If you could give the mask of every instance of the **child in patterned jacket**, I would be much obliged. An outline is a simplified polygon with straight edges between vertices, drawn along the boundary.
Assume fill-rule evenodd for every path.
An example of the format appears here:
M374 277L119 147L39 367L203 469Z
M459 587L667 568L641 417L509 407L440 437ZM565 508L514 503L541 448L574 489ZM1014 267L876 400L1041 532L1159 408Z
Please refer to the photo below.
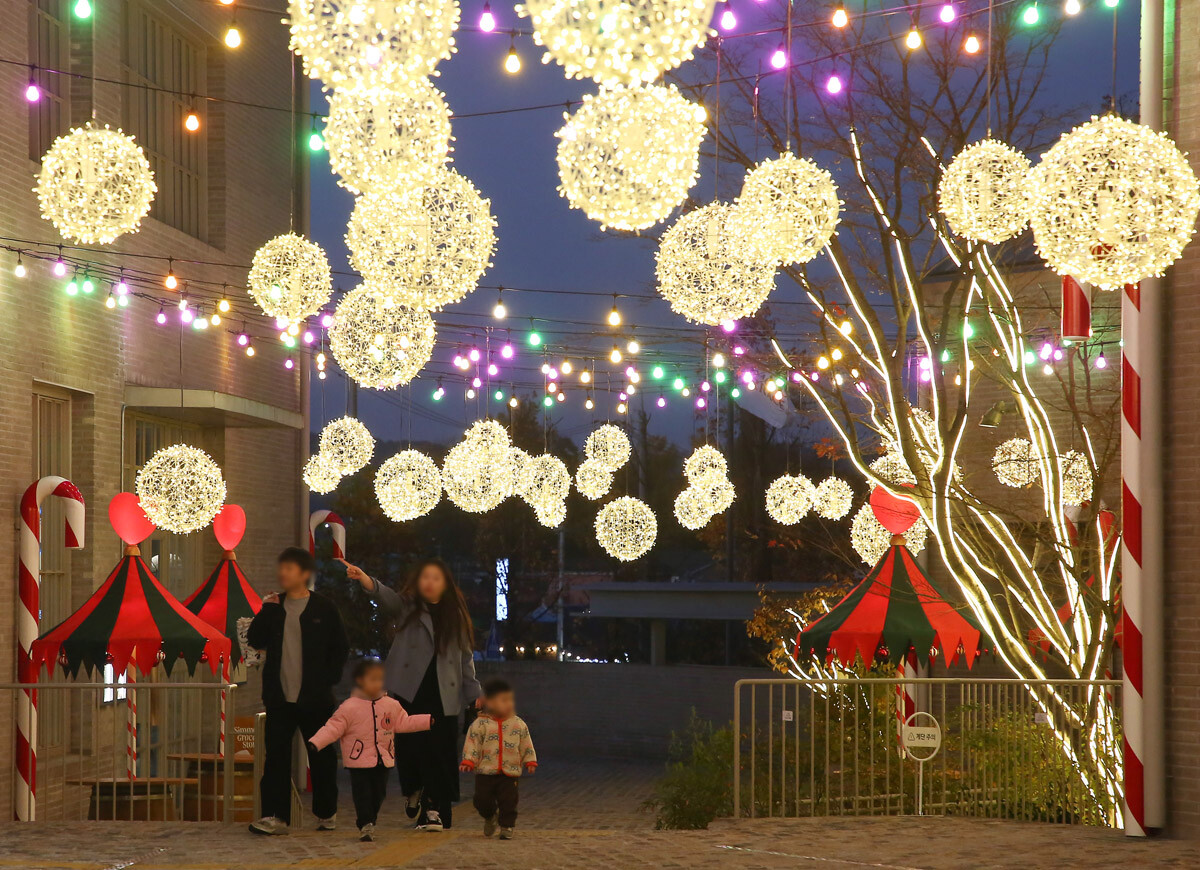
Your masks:
M460 770L475 773L474 805L484 820L484 835L490 837L500 827L500 840L512 840L517 814L519 780L523 772L532 775L537 767L536 755L526 723L515 714L515 698L511 686L503 679L490 679L483 684L485 710L471 725L467 733Z

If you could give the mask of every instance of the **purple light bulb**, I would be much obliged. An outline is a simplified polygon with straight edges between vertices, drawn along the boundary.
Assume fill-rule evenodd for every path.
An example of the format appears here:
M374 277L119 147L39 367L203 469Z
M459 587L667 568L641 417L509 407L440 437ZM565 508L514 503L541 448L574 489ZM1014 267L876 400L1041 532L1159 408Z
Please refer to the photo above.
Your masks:
M661 396L657 400L656 404L660 408L665 408L667 403L666 402L665 397Z
M777 48L771 56L770 61L771 66L776 70L781 69L787 64L787 54L782 45Z
M156 322L160 325L164 325L167 321L167 316L164 311L161 307L156 317Z
M291 370L294 368L295 364L293 359L289 357L285 360L284 365L286 369Z
M26 100L31 103L37 102L41 97L41 92L37 83L31 80L27 86L24 93Z
M60 258L55 263L53 267L53 274L57 277L64 277L67 272L67 267L64 261Z
M733 30L737 25L737 19L728 1L726 0L723 11L720 18L720 28L727 31Z
M479 21L479 26L480 30L486 33L490 33L494 31L496 27L496 19L490 8L490 3L485 2L483 8Z
M505 344L501 351L501 356L505 359L512 359L515 352L511 344Z
M239 346L246 347L249 343L249 336L243 332L238 334L237 339ZM164 319L165 321L165 314Z
M303 334L303 340L305 344L311 344L315 340L315 336L310 330L306 330Z
M951 24L956 18L956 11L952 3L945 3L941 8L939 12L939 19L944 24Z
M321 318L321 326L327 328L332 325L333 320L333 316L328 313L324 313Z
M831 94L838 94L842 92L844 85L840 77L835 73L829 76L826 85L827 92Z
M473 348L469 351L468 356L471 362L478 362L482 356L480 352L477 348Z
M488 374L493 377L498 375L499 371L498 366L491 362L488 366Z

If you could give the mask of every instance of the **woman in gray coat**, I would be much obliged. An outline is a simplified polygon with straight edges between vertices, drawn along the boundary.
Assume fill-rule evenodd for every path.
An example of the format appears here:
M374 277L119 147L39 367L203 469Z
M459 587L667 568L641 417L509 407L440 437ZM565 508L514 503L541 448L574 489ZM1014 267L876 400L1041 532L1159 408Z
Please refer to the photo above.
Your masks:
M451 826L451 805L457 797L459 750L458 714L466 704L481 702L482 692L474 669L472 625L465 601L447 565L439 559L427 559L418 565L398 592L372 578L358 568L342 560L349 578L358 581L396 625L396 632L385 663L387 689L410 714L428 713L434 717L430 731L396 735L396 759L408 814L422 831L440 831Z

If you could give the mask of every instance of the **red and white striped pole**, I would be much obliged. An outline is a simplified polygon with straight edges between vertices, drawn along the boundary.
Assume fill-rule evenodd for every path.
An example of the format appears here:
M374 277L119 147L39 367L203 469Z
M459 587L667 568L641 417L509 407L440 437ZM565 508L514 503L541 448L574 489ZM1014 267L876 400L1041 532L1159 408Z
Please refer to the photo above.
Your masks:
M133 687L136 682L131 662L125 674L126 689L125 694L127 713L127 744L126 748L127 764L127 779L131 781L136 780L138 773L138 725L136 692Z
M65 547L73 549L83 548L85 539L85 511L83 498L77 487L67 479L57 476L46 476L28 487L19 502L20 520L18 587L19 603L17 615L18 655L18 681L22 683L37 683L38 673L31 656L31 646L39 635L41 535L40 509L44 500L52 496L62 498L65 506ZM18 773L14 806L16 820L33 821L36 815L37 689L26 688L18 694L16 741L16 766Z
M346 530L344 522L337 514L329 510L319 510L311 513L309 521L309 552L315 555L315 533L317 528L323 524L329 524L333 539L333 557L345 559L346 541Z

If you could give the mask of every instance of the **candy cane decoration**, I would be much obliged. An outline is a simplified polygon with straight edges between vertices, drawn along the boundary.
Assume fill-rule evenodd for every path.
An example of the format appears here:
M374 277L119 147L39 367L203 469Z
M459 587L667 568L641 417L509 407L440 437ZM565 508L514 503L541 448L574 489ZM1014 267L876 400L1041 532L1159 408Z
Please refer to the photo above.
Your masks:
M333 557L345 559L346 541L346 530L344 522L337 514L329 510L320 510L312 512L309 522L309 552L315 555L316 550L315 537L316 529L323 524L328 524L331 530L333 541Z
M905 723L911 715L917 711L916 701L913 683L896 683L895 692L896 696L895 703L896 729L899 751L903 756L903 737L902 730ZM916 678L918 674L917 658L915 650L910 648L906 655L897 668L898 675L902 680Z
M126 690L125 694L127 713L127 743L126 747L127 767L127 780L132 781L137 778L138 764L138 751L137 747L138 735L138 725L136 692L133 688L135 681L134 669L128 669L125 675Z
M63 498L65 510L65 546L71 550L84 547L85 510L83 498L75 484L59 476L46 476L29 486L22 496L19 506L21 522L20 529L18 585L18 679L20 683L36 684L38 675L31 657L31 647L39 633L40 606L39 602L41 545L40 534L40 509L45 499L52 496ZM18 696L16 747L16 765L18 772L15 800L15 817L21 821L33 821L36 814L37 689L25 688Z

